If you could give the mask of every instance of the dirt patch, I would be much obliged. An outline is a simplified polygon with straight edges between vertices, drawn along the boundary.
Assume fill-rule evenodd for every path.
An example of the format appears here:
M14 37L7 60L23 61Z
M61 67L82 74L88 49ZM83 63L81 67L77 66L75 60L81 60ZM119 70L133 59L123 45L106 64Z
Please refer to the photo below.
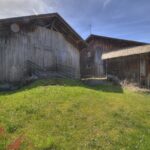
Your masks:
M7 150L19 150L23 142L24 138L22 135L15 140L9 145L8 146Z
M0 127L0 136L4 134L5 133L5 129L2 127Z
M131 84L122 84L123 88L128 89L134 92L139 92L146 93L150 93L150 89L141 88L135 85Z

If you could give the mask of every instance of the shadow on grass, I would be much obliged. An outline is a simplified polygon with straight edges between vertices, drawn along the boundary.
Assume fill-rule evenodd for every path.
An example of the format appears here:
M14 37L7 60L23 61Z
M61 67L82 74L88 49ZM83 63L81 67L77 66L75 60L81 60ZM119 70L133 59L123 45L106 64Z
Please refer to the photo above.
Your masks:
M86 84L79 80L62 79L51 79L47 80L42 80L34 81L34 82L30 84L20 88L20 89L14 91L0 92L0 96L3 95L9 95L24 91L26 91L30 90L34 88L48 86L56 86L73 87L81 87L93 90L106 92L119 93L123 93L123 89L120 85L116 85L108 84L106 85L104 84L92 86Z

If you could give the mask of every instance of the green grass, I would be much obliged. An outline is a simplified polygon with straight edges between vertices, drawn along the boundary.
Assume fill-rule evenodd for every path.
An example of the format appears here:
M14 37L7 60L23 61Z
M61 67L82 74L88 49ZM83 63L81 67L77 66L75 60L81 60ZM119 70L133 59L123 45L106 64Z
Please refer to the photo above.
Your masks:
M15 92L0 93L0 130L5 129L2 133L0 131L0 150L4 150L19 137L23 135L23 141L20 147L21 150L102 150L150 150L150 94L138 93L127 90L124 90L117 86L100 86L92 87L86 86L78 81L64 80L42 80Z

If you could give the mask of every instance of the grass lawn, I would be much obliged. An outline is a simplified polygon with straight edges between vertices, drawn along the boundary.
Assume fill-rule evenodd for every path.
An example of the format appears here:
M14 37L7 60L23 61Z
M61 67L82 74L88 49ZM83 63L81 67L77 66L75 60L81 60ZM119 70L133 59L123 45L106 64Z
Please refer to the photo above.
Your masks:
M15 92L0 93L0 150L10 149L11 150L78 150L150 150L150 94L138 93L121 89L121 87L113 86L103 86L89 87L77 81L65 80L42 80Z

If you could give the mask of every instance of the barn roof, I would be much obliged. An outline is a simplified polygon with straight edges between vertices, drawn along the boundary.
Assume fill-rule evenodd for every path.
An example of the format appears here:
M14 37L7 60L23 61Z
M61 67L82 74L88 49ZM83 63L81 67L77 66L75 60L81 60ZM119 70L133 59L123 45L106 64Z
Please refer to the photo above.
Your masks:
M56 31L58 31L63 34L65 38L75 46L80 49L81 49L86 46L86 44L84 40L82 38L67 22L57 13L51 13L49 14L34 15L28 16L18 17L12 18L0 19L0 32L9 27L10 29L10 25L14 23L17 24L35 24L47 27L48 28L55 28Z
M97 35L91 34L86 40L87 42L91 42L90 41L95 39L99 40L103 39L104 40L108 40L116 42L121 42L131 44L135 45L133 44L144 45L148 43L146 43L137 41L122 39L116 38L104 36Z
M142 54L149 53L150 53L150 45L146 45L142 46L138 46L133 48L128 48L122 49L115 51L104 53L102 55L102 59L104 60L116 58L129 56Z

